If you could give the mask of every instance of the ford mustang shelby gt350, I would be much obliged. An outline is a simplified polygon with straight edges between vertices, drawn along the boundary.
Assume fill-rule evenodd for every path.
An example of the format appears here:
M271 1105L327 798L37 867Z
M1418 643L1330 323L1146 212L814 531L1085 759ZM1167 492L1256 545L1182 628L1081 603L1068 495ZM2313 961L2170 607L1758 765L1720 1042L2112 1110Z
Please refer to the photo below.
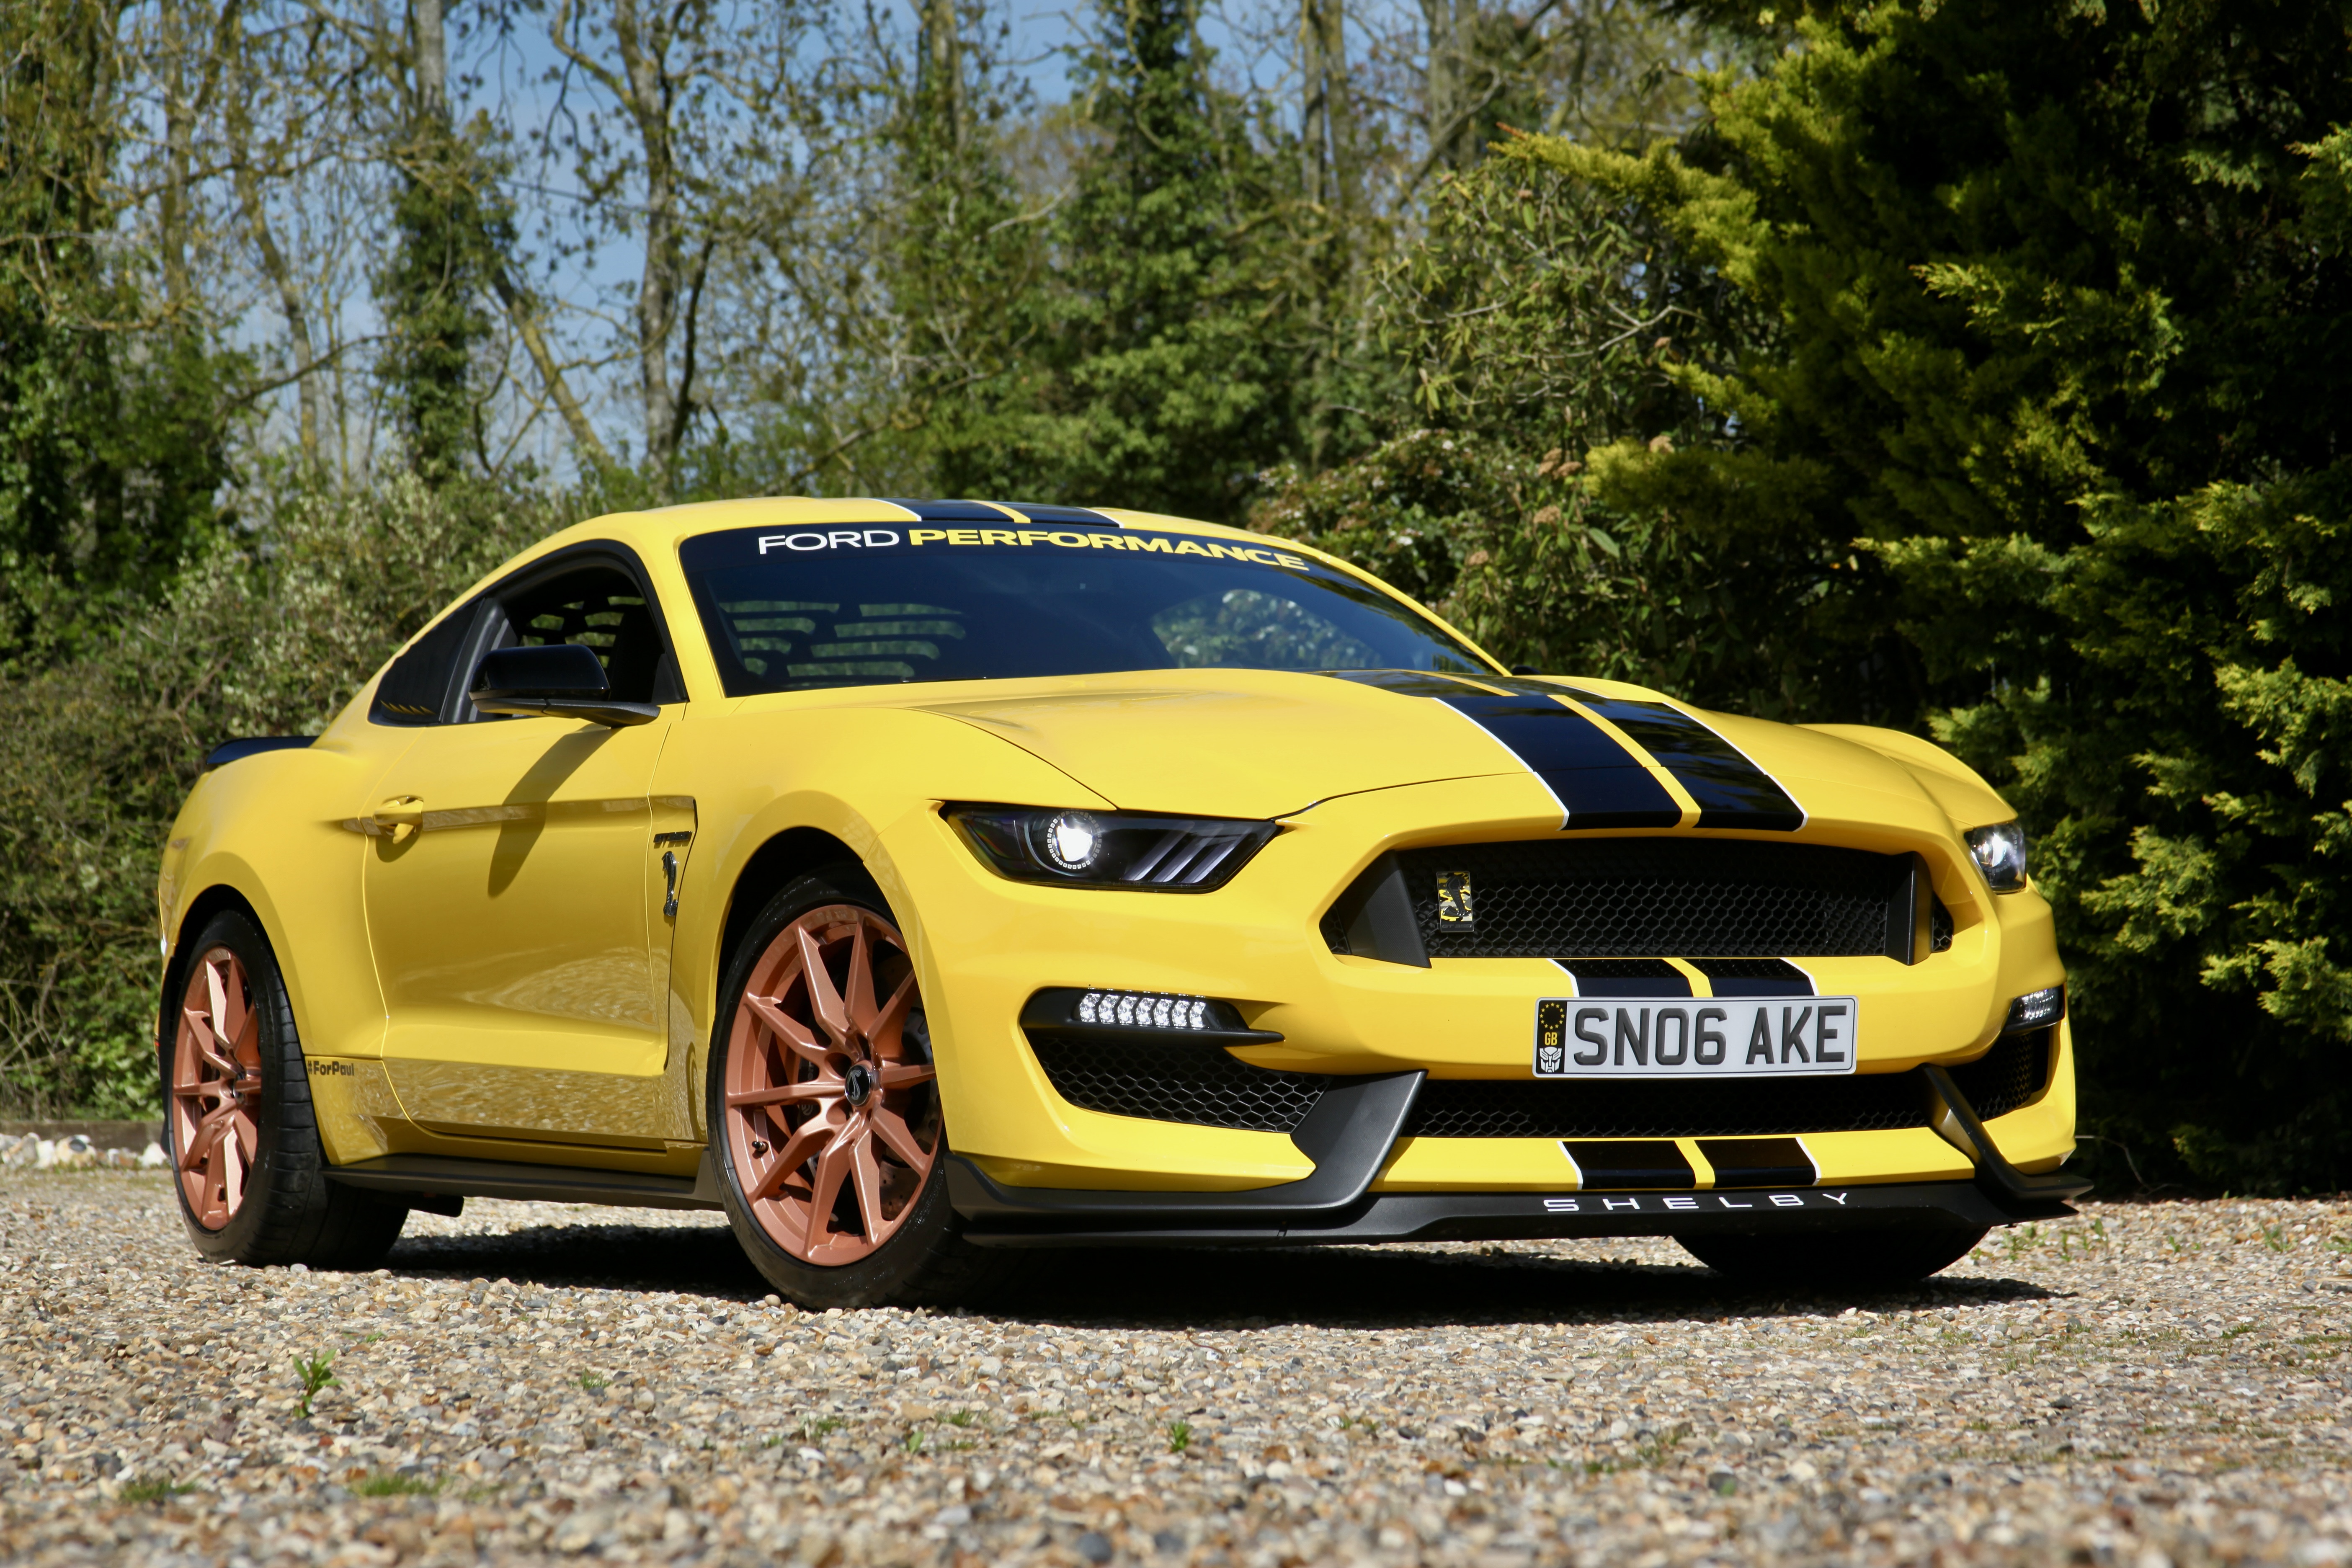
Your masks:
M1979 777L1930 743L1887 730L1755 721L1611 681L1513 674L1423 608L1339 561L1268 537L1147 513L970 502L780 500L691 506L584 522L519 555L428 624L318 737L232 741L215 751L172 831L159 882L165 965L158 1049L184 1218L198 1249L219 1259L373 1265L415 1208L454 1213L467 1194L720 1210L778 1290L809 1305L941 1299L971 1289L1024 1247L1669 1235L1727 1274L1916 1279L1961 1258L1994 1224L2068 1213L2074 1090L2062 966L2013 814Z

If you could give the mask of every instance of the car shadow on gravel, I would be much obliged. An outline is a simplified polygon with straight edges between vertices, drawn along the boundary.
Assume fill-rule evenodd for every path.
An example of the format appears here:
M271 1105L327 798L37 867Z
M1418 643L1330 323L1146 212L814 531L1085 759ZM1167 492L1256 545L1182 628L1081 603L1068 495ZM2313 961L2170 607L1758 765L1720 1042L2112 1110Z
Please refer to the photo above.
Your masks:
M1821 1316L1859 1306L1874 1310L1990 1307L2053 1298L2058 1293L2027 1280L1941 1278L1900 1289L1808 1291L1739 1286L1700 1266L1562 1258L1503 1250L1345 1248L1256 1251L1128 1250L1037 1254L1018 1297L992 1305L999 1314L1094 1327L1166 1328L1288 1324L1321 1327L1409 1327L1614 1321L1659 1324L1709 1321L1730 1316Z
M1899 1289L1810 1292L1739 1286L1700 1266L1562 1258L1501 1248L1373 1248L1180 1249L1139 1248L1027 1252L1015 1285L973 1305L983 1316L1073 1326L1163 1329L1299 1325L1384 1327L1620 1321L1667 1324L1741 1316L1820 1316L1847 1309L1991 1308L2062 1294L2028 1280L1945 1276ZM724 1226L537 1226L501 1233L405 1237L387 1260L394 1271L575 1288L675 1291L737 1301L756 1300L770 1291Z

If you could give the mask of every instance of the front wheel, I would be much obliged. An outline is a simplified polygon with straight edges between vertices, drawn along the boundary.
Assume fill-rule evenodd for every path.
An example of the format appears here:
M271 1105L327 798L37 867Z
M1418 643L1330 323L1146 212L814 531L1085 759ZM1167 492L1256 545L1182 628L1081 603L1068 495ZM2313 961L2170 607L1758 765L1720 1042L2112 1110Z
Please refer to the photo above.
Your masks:
M806 1308L962 1300L996 1276L998 1259L961 1241L940 1165L948 1147L923 1005L910 956L879 892L859 868L842 867L798 879L770 901L740 943L720 994L724 1005L709 1063L707 1121L726 1209L744 1251L781 1294Z
M1905 1227L1779 1236L1700 1234L1677 1237L1680 1245L1705 1265L1740 1283L1835 1289L1889 1287L1913 1283L1941 1271L1967 1256L1988 1234L1984 1229Z

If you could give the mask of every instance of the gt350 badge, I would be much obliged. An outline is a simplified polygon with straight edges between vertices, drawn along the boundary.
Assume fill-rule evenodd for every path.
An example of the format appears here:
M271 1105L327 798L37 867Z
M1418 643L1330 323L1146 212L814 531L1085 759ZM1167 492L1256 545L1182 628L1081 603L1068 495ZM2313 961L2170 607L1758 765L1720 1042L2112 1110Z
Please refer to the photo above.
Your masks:
M1542 999L1537 1005L1533 1069L1538 1078L1625 1077L1747 1077L1850 1074L1855 1070L1857 1001L1853 996L1673 1001Z

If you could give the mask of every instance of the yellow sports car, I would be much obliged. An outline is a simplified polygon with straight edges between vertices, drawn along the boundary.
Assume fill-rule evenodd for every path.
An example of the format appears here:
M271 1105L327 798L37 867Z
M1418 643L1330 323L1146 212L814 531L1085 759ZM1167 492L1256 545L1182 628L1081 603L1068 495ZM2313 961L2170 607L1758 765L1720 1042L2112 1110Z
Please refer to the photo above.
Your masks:
M2074 1090L2062 968L2013 813L1964 764L1905 733L1708 713L1623 683L1510 672L1426 610L1339 561L1267 537L1149 513L960 501L771 500L689 506L584 522L516 557L429 624L319 737L234 740L215 751L172 831L159 884L164 970L158 1052L184 1219L198 1250L219 1260L372 1266L415 1209L454 1214L467 1194L719 1210L777 1290L810 1306L944 1300L976 1289L1023 1248L1669 1235L1725 1273L1832 1281L1921 1278L1962 1257L1992 1225L2068 1213Z

